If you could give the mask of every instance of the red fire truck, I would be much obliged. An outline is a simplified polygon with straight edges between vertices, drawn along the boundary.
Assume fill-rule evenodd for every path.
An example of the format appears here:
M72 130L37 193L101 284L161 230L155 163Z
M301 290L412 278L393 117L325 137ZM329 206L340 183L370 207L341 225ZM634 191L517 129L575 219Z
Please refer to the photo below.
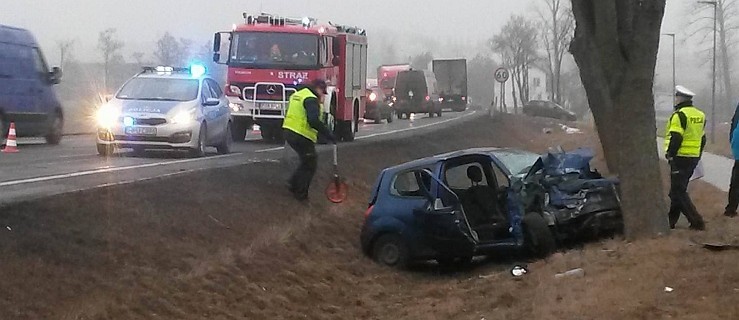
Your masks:
M410 70L411 66L408 64L397 64L393 65L383 65L377 68L377 74L378 82L388 100L394 96L395 79L400 71L405 71Z
M315 18L288 18L264 13L257 15L244 14L244 24L234 26L232 31L216 33L214 39L214 62L228 65L226 92L231 102L234 139L243 142L247 130L254 124L259 124L264 140L276 142L282 141L282 124L288 106L289 96L301 86L315 79L325 79L328 84L328 91L323 104L323 116L328 126L341 141L353 141L361 116L364 112L367 69L367 39L365 30L355 27L330 24L318 24ZM228 54L221 54L222 50L228 50Z

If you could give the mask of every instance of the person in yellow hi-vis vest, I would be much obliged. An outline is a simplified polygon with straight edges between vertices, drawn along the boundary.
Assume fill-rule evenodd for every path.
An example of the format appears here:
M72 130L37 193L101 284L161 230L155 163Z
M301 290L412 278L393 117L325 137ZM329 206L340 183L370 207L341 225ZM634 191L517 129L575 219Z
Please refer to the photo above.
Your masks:
M670 165L671 175L671 185L669 194L671 201L670 211L668 215L670 227L674 229L680 217L681 213L685 215L690 225L690 229L697 230L705 230L705 225L704 221L691 200L687 190L690 179L699 162L706 143L705 130L705 114L693 105L692 99L696 94L681 85L676 87L674 112L667 123L665 133L665 156Z
M323 98L326 93L327 85L324 80L318 79L311 82L308 86L301 89L291 95L286 116L283 123L285 140L298 155L301 163L291 176L287 186L297 200L307 201L310 185L317 168L317 154L315 148L319 133L335 145L336 140L330 131L322 121L321 108Z

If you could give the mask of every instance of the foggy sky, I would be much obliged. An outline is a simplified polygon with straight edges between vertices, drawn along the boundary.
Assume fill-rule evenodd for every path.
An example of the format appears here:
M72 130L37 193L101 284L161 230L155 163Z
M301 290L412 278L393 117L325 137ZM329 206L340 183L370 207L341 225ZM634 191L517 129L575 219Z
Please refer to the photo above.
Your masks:
M365 1L343 0L252 0L248 1L224 0L4 0L0 0L0 24L23 27L31 30L39 40L51 64L58 63L58 51L55 45L56 40L75 39L74 57L81 61L100 61L96 47L98 32L110 27L116 28L120 39L125 42L124 57L128 59L133 52L139 51L151 56L154 43L167 30L176 36L193 39L197 48L210 39L215 31L229 30L232 24L242 22L242 11L257 12L261 10L282 15L295 16L309 15L317 18L322 22L330 21L343 24L353 24L367 29L370 35L379 33L420 34L443 42L452 39L473 44L493 37L512 14L521 14L530 17L536 17L534 3L541 4L541 0L369 0ZM675 32L684 21L685 7L692 0L669 0L662 32ZM660 60L665 52L669 53L671 43L668 38L663 37ZM413 44L398 43L397 47L401 52L404 46Z
M380 29L409 31L447 38L453 37L469 41L480 41L491 37L512 13L523 13L527 11L529 1L505 0L435 0L381 0L359 1L335 0L271 0L267 1L201 0L22 0L0 0L0 23L30 29L36 36L48 55L55 55L54 42L60 39L76 39L75 56L81 60L99 59L95 48L98 32L110 27L118 29L119 36L129 46L124 51L126 57L135 50L150 54L153 50L149 46L167 30L176 36L193 39L199 44L211 39L214 32L228 30L232 24L242 22L241 12L259 12L261 6L264 11L293 16L313 16L324 22L330 20L335 23L354 24L367 29L369 33Z

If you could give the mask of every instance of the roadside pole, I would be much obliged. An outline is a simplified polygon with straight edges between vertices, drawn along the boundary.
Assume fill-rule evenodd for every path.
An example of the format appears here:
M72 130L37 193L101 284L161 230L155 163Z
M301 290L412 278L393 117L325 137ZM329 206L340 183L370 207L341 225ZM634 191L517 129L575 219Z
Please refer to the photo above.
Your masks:
M500 83L500 108L502 111L505 107L505 83L508 79L509 77L509 73L507 69L503 67L499 67L499 68L495 70L494 77L497 82ZM507 112L507 110L504 111Z

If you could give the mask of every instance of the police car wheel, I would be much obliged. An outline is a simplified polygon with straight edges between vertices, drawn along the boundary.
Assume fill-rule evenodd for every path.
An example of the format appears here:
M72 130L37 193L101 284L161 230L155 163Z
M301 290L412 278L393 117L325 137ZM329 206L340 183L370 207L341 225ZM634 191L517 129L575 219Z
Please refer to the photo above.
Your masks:
M219 154L229 154L231 151L231 147L233 142L232 135L232 126L230 122L227 126L226 131L224 135L223 141L221 145L217 146L217 150Z
M201 124L201 125L198 138L197 145L195 148L191 149L191 155L194 157L201 157L205 156L206 141L207 133L207 128L205 124Z

